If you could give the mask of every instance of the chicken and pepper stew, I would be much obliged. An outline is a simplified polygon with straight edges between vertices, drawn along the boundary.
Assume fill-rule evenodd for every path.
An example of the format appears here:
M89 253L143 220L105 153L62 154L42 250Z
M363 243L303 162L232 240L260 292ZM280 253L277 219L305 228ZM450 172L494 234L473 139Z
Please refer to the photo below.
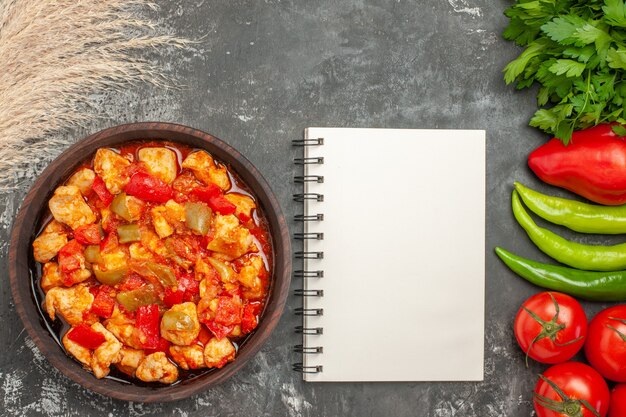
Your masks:
M98 378L108 376L113 367L130 377L146 382L173 383L180 379L182 370L221 368L236 357L238 343L256 328L268 295L272 261L271 245L267 224L252 195L232 172L208 153L167 142L136 142L118 149L100 148L92 159L79 167L63 185L57 187L49 201L50 220L32 243L34 260L42 264L39 284L44 294L43 309L52 320L61 320L64 326L60 339L65 350Z

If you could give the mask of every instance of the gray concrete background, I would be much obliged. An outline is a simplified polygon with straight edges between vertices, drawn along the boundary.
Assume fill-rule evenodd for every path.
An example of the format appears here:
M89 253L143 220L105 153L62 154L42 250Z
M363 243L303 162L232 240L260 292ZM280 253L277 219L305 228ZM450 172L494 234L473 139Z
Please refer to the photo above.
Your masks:
M299 322L291 313L301 302L291 295L279 326L263 350L232 379L191 399L169 404L147 405L119 402L86 391L51 368L26 335L14 309L6 275L0 281L0 410L2 415L37 416L351 416L506 417L527 416L532 414L531 391L542 366L533 363L528 370L512 335L512 319L521 302L537 290L511 274L494 256L492 249L497 244L527 256L543 259L511 217L508 200L514 179L544 190L525 166L526 155L546 137L526 124L535 108L534 93L505 86L500 71L520 51L500 38L506 21L502 13L510 0L350 0L160 1L159 23L187 37L204 37L191 54L168 52L156 58L188 86L179 90L165 90L143 85L122 94L104 93L91 97L104 116L84 128L67 133L68 138L79 138L99 129L125 122L153 120L179 122L208 131L235 146L257 166L276 191L289 220L301 208L290 200L296 189L290 182L296 170L290 163L296 152L289 143L308 126L390 127L399 128L478 128L487 130L487 254L485 380L481 383L351 383L305 384L289 365L298 359L289 349L300 340L291 330ZM49 159L63 150L57 149L25 173L18 192L1 196L0 205L0 269L6 271L7 238L13 216L33 179ZM587 306L589 312L599 309L600 305Z

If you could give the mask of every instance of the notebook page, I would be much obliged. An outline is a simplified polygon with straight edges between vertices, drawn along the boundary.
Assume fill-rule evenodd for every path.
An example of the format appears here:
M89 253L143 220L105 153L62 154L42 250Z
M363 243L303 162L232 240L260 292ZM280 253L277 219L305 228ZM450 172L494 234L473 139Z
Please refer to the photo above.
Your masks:
M305 346L323 346L323 353L303 355L305 366L322 365L322 373L303 375L306 381L466 381L483 380L485 240L485 132L476 130L418 130L327 128L308 128L304 138L324 138L324 145L305 148L307 157L324 156L324 165L307 165L307 175L324 175L324 183L306 183L306 192L324 194L324 202L307 201L304 214L324 213L324 221L306 223L306 232L324 232L324 240L307 242L307 251L324 251L323 259L306 260L306 270L324 270L324 278L306 280L306 289L324 289L323 297L305 297L305 308L324 308L323 317L305 317L305 327L322 327L323 334L305 336Z

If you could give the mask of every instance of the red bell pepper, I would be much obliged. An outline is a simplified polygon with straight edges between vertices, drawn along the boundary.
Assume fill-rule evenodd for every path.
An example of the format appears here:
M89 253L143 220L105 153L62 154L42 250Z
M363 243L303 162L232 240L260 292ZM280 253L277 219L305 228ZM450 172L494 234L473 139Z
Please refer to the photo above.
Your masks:
M87 225L81 226L74 230L74 238L80 243L84 245L93 245L101 243L101 237L100 230L97 224L91 224Z
M91 308L91 312L102 318L110 318L113 312L115 304L115 299L111 296L112 292L112 288L106 285L101 285L98 290L96 294L93 302Z
M76 239L72 239L58 251L58 262L60 270L64 274L68 274L76 270L80 269L81 263L81 257L84 258L83 253L84 248Z
M151 202L165 203L169 200L174 198L174 193L172 188L165 182L157 178L140 171L131 176L129 183L124 187L124 191L129 195L136 197L144 201Z
M143 332L145 339L143 342L143 347L147 349L155 349L159 346L160 336L159 329L160 319L158 306L154 303L149 305L145 305L138 307L136 315L136 327Z
M170 308L174 305L182 303L185 292L179 289L173 290L169 287L165 287L165 293L163 301L166 306Z
M157 343L155 348L147 348L143 351L147 354L151 354L157 352L163 352L167 354L171 343L167 340L161 337L160 337Z
M191 192L191 196L200 201L207 203L211 209L223 215L227 215L235 213L236 209L235 205L229 201L223 196L222 191L216 184L210 184L205 187L200 187L194 188Z
M255 303L251 304L247 304L244 308L241 326L242 333L245 334L249 333L257 327L258 323L257 318L261 305L260 303Z
M225 337L227 335L234 329L235 325L227 326L222 325L217 323L213 321L210 321L205 323L206 326L217 339L221 339Z
M101 333L94 330L89 326L85 324L80 324L71 329L67 334L68 339L88 349L93 350L99 347L106 340L105 336Z
M109 206L112 201L114 197L108 190L103 180L100 176L96 176L93 182L91 187L92 189L105 206Z
M626 137L620 137L614 132L611 124L603 124L585 130L574 132L570 143L566 146L559 140L555 138L536 149L529 155L528 164L532 171L544 182L567 189L594 202L607 205L621 205L626 203Z

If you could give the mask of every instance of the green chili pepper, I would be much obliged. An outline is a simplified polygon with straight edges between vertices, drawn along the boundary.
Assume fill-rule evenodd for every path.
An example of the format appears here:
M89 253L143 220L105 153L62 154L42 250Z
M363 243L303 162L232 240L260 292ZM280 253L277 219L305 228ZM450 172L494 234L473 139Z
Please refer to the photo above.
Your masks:
M562 225L572 230L584 233L615 234L626 233L626 205L618 206L602 206L583 203L578 201L544 195L515 181L515 188L526 206L537 215L552 223Z
M94 272L97 280L103 284L113 286L120 282L124 277L128 271L128 268L124 267L116 269L104 271L100 270L99 266L94 264Z
M127 225L122 225L117 227L117 231L120 243L125 243L139 241L141 240L141 234L140 227L136 224L129 224Z
M557 261L581 270L614 271L626 268L626 243L610 246L595 246L569 241L546 229L538 227L523 207L517 191L513 191L512 198L512 207L515 218L538 248Z
M586 271L555 265L546 264L526 259L513 254L497 246L495 250L498 256L510 269L521 277L538 286L548 289L558 291L587 300L611 302L616 301L626 301L626 271L603 272L591 271Z
M210 227L211 215L211 210L206 204L195 202L189 202L185 204L185 217L186 225L192 230L204 236L208 233Z
M165 312L162 318L162 327L167 330L173 330L180 331L189 330L193 329L194 325L192 318L188 315L180 311L174 311L170 310Z
M136 311L140 306L154 304L160 302L155 289L150 285L146 285L134 290L119 292L116 297L117 301L128 311Z
M173 270L168 266L153 262L147 262L146 265L149 270L157 277L163 286L170 287L177 286L176 276Z
M103 263L103 260L100 253L100 249L99 245L89 245L85 248L84 253L84 255L87 262L92 263L96 263L100 264Z
M127 204L126 195L123 191L121 194L116 195L112 202L111 201L110 207L111 211L115 213L124 219L128 221L132 221L132 217Z

